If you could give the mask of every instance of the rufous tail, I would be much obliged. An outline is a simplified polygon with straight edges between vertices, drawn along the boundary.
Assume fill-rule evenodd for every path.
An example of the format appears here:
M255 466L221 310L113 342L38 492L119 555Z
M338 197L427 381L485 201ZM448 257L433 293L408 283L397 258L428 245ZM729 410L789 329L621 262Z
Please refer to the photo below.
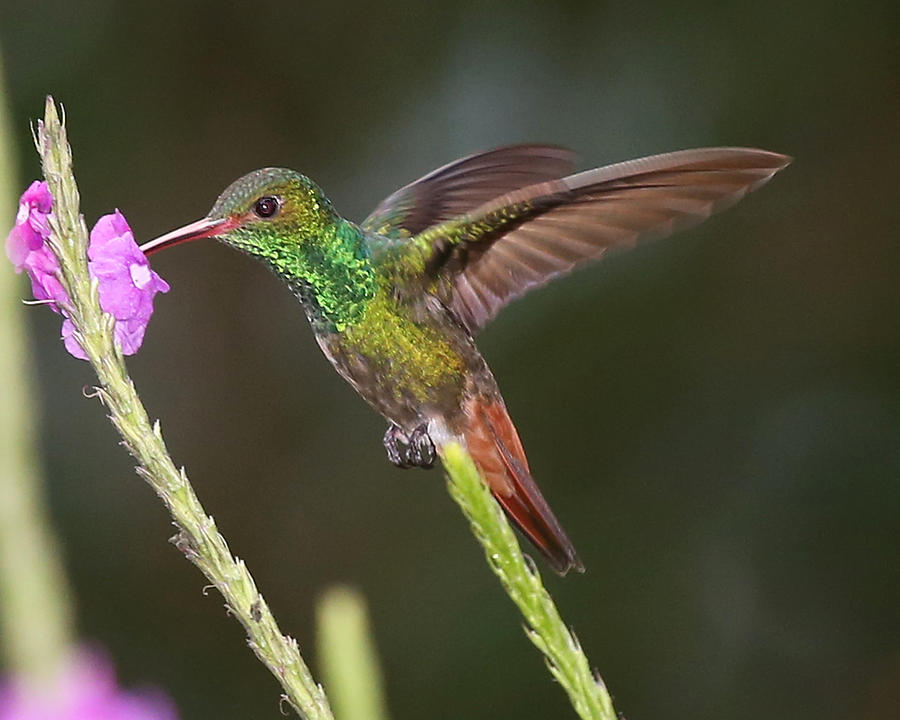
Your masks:
M469 453L483 474L493 494L514 524L541 551L555 571L564 574L571 569L583 572L584 568L573 546L532 478L522 444L502 400L480 396L469 400L466 409L467 419L463 434Z

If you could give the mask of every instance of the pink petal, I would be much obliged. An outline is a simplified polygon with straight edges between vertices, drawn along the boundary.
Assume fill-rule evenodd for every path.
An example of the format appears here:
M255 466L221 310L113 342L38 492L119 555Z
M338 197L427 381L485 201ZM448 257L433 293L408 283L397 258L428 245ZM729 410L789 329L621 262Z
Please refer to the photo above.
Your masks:
M129 267L129 273L132 281L137 288L143 290L152 282L152 272L149 267L149 265L143 265L139 263L132 263Z
M40 213L49 214L52 207L52 196L45 181L34 180L21 197L20 203L25 204L35 209Z
M61 335L66 349L71 355L78 359L87 360L88 358L84 350L78 341L74 336L75 329L73 324L70 319L66 318L63 322L61 331Z
M12 228L7 236L5 246L7 257L13 264L17 273L22 272L27 257L32 248L29 247L28 239L20 226L17 225Z

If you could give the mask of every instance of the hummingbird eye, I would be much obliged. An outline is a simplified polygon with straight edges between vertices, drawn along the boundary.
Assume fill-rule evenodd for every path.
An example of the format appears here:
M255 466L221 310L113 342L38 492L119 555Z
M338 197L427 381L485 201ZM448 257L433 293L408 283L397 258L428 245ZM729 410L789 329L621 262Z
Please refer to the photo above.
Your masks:
M253 209L255 214L261 218L270 218L276 214L280 207L280 202L277 198L270 196L266 196L257 200Z

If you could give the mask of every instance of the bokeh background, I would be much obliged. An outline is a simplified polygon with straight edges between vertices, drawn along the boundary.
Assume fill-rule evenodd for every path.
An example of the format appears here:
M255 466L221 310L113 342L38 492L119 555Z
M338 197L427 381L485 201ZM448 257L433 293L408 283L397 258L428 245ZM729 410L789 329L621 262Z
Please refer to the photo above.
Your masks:
M203 215L227 182L270 163L298 168L319 181L345 215L359 220L390 191L438 165L476 150L519 141L550 141L578 149L586 167L679 148L724 144L757 146L792 154L795 164L735 208L690 232L607 260L508 308L479 338L526 444L536 476L586 562L588 574L546 582L628 718L895 718L900 716L900 283L900 190L900 11L896 2L562 2L228 3L1 0L0 42L22 186L40 173L28 128L49 91L65 104L86 217L122 208L142 240ZM571 717L564 695L552 683L444 489L440 472L398 471L386 462L380 440L385 425L335 374L321 355L293 297L261 267L211 241L173 249L153 261L173 290L160 298L144 349L129 364L143 397L235 552L247 561L280 622L312 655L314 600L332 582L351 582L368 596L394 718L475 719ZM159 502L135 475L99 405L81 397L92 373L61 349L58 317L37 307L28 313L48 498L75 594L80 633L111 649L125 683L156 683L173 695L185 719L279 718L278 690L195 570L165 540L173 531Z

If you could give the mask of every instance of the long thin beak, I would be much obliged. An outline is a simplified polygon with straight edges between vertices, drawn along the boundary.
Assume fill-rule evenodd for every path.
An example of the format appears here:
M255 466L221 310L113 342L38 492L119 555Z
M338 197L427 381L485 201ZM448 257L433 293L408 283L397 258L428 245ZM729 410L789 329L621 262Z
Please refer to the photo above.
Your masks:
M162 249L197 239L213 237L231 229L234 225L230 218L212 219L204 218L167 233L143 244L139 248L147 255L154 253Z

